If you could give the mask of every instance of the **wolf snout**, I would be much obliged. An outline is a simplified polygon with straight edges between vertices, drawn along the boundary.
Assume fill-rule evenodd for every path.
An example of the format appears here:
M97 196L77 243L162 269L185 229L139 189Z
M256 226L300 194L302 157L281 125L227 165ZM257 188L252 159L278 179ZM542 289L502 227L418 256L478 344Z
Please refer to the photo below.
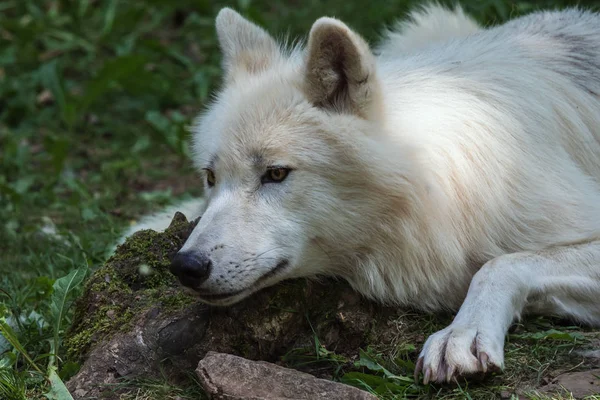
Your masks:
M194 252L178 252L173 259L170 270L173 274L177 276L181 283L185 286L196 288L206 281L210 275L212 268L212 262L210 258L207 254Z

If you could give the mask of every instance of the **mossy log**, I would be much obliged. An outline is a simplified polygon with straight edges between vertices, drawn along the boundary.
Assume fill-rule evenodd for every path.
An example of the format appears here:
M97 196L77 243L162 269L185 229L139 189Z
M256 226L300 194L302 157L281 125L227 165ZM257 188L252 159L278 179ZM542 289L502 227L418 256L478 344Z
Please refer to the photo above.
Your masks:
M379 306L361 297L344 282L327 280L323 281L291 280L264 290L233 306L227 307L211 307L199 302L183 288L169 272L170 259L184 243L195 225L178 212L168 229L163 234L148 230L138 232L121 245L103 267L94 272L76 306L74 323L66 338L69 357L79 359L83 368L67 384L76 399L102 395L103 398L118 397L115 384L123 378L155 378L161 376L181 376L193 371L208 351L227 353L250 359L282 363L282 356L295 349L315 347L315 337L328 350L353 360L360 350L371 343L396 345L401 332L397 323L390 323L400 311Z

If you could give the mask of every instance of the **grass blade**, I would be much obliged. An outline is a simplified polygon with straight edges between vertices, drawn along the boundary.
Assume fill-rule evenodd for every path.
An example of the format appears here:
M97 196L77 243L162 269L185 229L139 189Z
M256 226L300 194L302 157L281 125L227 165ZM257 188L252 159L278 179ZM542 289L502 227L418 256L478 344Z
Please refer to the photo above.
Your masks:
M45 375L42 371L29 355L20 342L15 331L12 328L6 321L4 318L0 318L0 334L21 354L29 363L33 368L43 376Z
M82 283L87 273L87 266L84 266L72 271L67 275L56 280L53 286L54 290L51 300L51 316L53 320L53 329L54 333L52 355L49 364L51 368L54 363L59 346L61 325L68 308L67 302L71 291Z
M0 368L0 398L8 400L26 400L26 388L25 383L22 377L15 370L7 368Z

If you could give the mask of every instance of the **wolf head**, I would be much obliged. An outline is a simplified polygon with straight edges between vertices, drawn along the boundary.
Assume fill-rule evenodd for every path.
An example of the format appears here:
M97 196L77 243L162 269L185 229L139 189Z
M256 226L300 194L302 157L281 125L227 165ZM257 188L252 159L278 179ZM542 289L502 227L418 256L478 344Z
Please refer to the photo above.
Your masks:
M409 182L410 159L381 141L385 130L382 92L373 55L366 42L340 21L323 17L313 24L306 48L284 49L266 32L230 9L223 9L217 16L216 27L223 56L224 86L206 112L198 119L193 132L194 163L203 171L206 201L204 213L199 223L174 260L172 270L186 286L192 287L205 302L222 305L235 303L260 289L291 277L326 275L338 275L352 281L354 274L351 266L368 253L373 237L384 232L391 216L406 208L410 200L403 189ZM390 192L390 184L399 189Z

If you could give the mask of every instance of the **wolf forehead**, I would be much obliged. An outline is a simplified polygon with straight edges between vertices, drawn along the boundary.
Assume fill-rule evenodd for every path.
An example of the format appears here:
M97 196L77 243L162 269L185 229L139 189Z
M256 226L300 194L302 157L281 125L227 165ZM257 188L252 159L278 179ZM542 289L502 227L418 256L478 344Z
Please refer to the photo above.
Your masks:
M311 113L310 105L294 94L285 94L278 96L269 95L263 91L257 91L256 95L220 102L197 122L193 132L193 148L200 162L216 164L217 160L226 164L230 163L268 161L275 162L279 160L289 162L293 160L282 160L293 155L292 149L301 151L306 141L301 139L320 129L318 119Z
M196 156L197 166L201 168L216 164L217 160L226 164L259 164L300 162L305 152L315 154L315 140L321 141L330 134L324 122L322 113L307 100L300 88L301 83L296 79L283 76L272 77L265 73L258 76L248 76L245 84L231 83L224 88L202 116L197 119L192 129L193 150ZM324 150L327 146L321 143L320 149Z

